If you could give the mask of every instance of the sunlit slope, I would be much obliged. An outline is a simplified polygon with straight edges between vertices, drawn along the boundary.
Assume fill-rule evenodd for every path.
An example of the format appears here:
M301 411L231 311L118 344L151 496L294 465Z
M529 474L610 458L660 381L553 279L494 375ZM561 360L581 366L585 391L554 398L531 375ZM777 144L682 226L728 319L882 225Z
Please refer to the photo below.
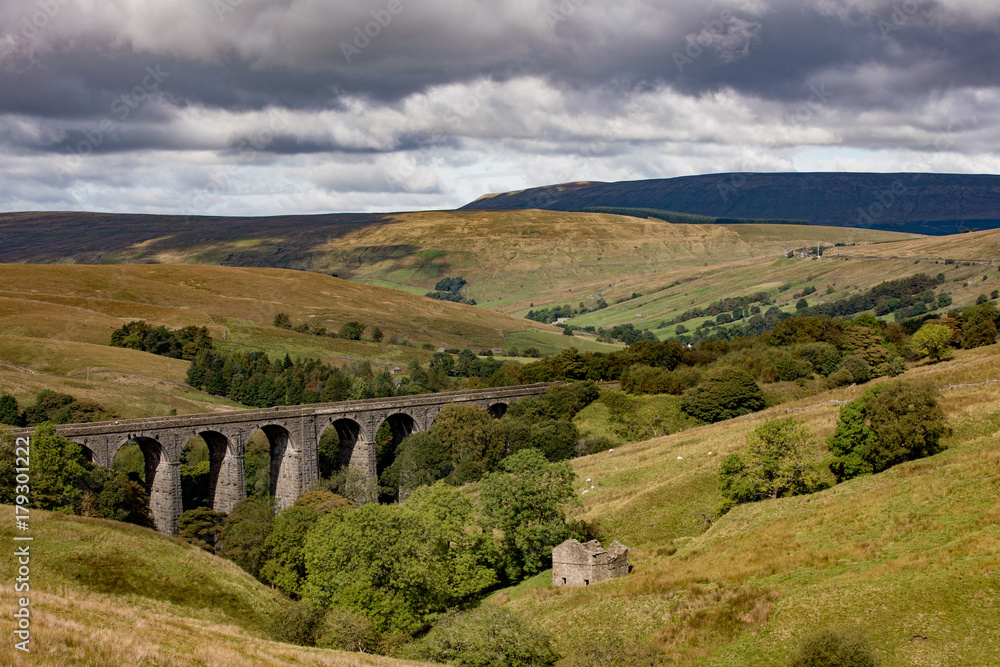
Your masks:
M552 290L563 290L585 300L593 285L599 288L621 280L674 267L724 262L783 253L787 249L814 245L832 238L877 241L907 238L903 235L867 230L847 230L788 225L676 225L660 220L590 213L566 213L532 210L507 212L433 212L408 214L396 224L367 227L350 233L330 244L327 249L355 280L380 280L402 285L431 287L438 276L461 275L469 281L469 294L481 302L490 302L509 312L509 300L540 298L540 303L549 303ZM379 258L371 249L407 248L418 251Z
M424 297L302 271L186 265L65 265L14 264L0 266L0 391L14 394L22 404L31 404L39 390L50 389L93 400L125 417L165 414L174 409L181 414L222 409L235 405L184 386L188 362L110 346L111 332L130 321L140 319L174 328L190 325L206 326L217 343L229 349L264 349L274 356L317 357L335 364L368 359L381 368L406 366L414 357L426 362L437 346L480 349L499 347L505 343L504 331L511 332L520 347L572 344L555 329L486 309L428 299ZM278 311L288 313L293 323L335 330L351 319L367 324L366 340L376 325L384 331L384 342L354 341L305 334L271 326Z
M0 274L0 322L5 332L97 343L107 343L106 332L128 320L140 318L174 327L191 324L208 327L214 338L252 345L254 336L289 337L306 346L321 341L333 353L377 356L362 343L318 339L270 327L276 313L289 313L293 323L336 330L347 321L354 320L382 328L387 338L394 334L415 342L461 343L464 338L481 346L501 340L504 330L524 329L525 320L487 310L435 300L304 271L183 265L13 265L4 265Z
M31 511L30 567L31 653L26 655L14 649L12 640L0 645L0 663L14 667L42 665L54 667L140 665L241 667L245 665L320 665L332 667L417 664L372 656L302 648L271 641L267 632L270 617L282 613L289 602L230 562L153 531L119 523ZM0 631L12 638L14 598L7 594L1 604ZM0 579L6 589L12 591L16 560L6 557L0 561ZM13 507L2 506L3 525L0 538L13 545Z
M623 447L573 462L580 478L581 518L597 524L606 542L616 538L632 548L633 571L628 577L584 589L549 589L550 572L493 599L538 619L560 637L560 649L571 653L590 637L620 635L628 642L655 641L680 665L782 665L803 635L822 627L861 623L886 665L995 665L1000 646L1000 514L996 500L1000 487L1000 351L994 346L957 354L953 361L911 369L906 377L926 377L939 387L952 430L946 452L808 496L774 500L738 507L706 529L721 498L716 487L720 458L745 446L745 434L768 417L792 415L822 438L832 432L841 402L858 396L864 387L841 390L772 409L761 414Z
M1000 229L962 233L944 237L921 237L883 246L834 248L830 253L834 255L861 256L889 258L898 257L906 258L967 260L988 260L997 261L1000 257Z
M718 262L781 253L784 249L838 241L886 241L910 236L885 232L778 225L672 225L661 220L590 213L528 210L520 211L444 211L367 215L295 216L263 218L190 218L82 213L0 213L0 262L119 263L190 263L245 267L256 266L302 269L423 292L442 277L460 275L470 280L469 295L481 303L526 297L591 281L609 282L683 263L702 261Z
M933 276L943 273L946 281L938 286L938 291L950 293L957 308L974 303L980 294L990 295L993 290L1000 288L1000 273L986 261L946 263L943 259L893 258L894 243L859 246L852 248L856 253L881 252L887 257L861 257L843 254L845 247L828 251L823 260L765 258L737 261L719 265L674 268L622 280L605 289L601 296L610 304L607 308L574 318L571 323L580 326L610 326L629 322L640 328L648 328L661 336L674 334L675 326L658 328L659 322L668 321L697 306L702 307L720 299L767 292L777 306L792 314L804 289L812 288L816 291L806 296L809 305L824 303L852 295L886 281L907 278L920 272ZM576 305L580 300L575 293L551 293L554 303ZM527 312L531 302L523 300L506 305L514 312ZM683 322L687 329L692 330L703 322L705 317ZM592 293L603 286L592 283L583 286L582 291Z
M0 335L0 392L14 395L22 408L33 403L38 393L47 390L69 394L79 399L97 402L104 408L126 418L165 415L174 411L178 414L190 414L240 408L235 402L195 390L185 384L188 362L110 346L62 340Z

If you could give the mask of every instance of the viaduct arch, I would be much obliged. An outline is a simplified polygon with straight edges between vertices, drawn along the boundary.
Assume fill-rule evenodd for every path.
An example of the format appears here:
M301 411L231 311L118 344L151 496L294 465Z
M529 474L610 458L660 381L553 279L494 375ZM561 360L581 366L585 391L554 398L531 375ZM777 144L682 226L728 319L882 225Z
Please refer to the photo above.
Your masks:
M487 410L495 417L502 417L509 404L524 397L544 394L550 383L532 385L431 394L415 396L232 411L218 413L125 420L56 426L56 433L82 446L84 455L95 464L109 469L118 451L133 440L139 445L145 460L146 485L150 495L150 507L157 530L166 534L176 534L182 507L180 465L182 452L191 439L200 435L208 445L210 454L209 501L214 510L228 513L245 495L244 455L250 438L261 430L271 445L271 492L279 509L288 506L318 478L318 442L324 431L332 425L341 440L341 464L356 467L373 480L376 475L375 437L380 426L387 421L396 440L415 432L428 430L439 413L449 404L473 404ZM33 429L15 429L15 437L30 437Z

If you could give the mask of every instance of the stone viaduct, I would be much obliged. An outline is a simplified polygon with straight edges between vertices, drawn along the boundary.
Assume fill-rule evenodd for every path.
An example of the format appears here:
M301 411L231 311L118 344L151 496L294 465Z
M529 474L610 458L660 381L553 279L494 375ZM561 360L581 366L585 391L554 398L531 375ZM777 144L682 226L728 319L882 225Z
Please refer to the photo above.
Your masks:
M130 442L137 442L144 456L146 486L150 494L151 512L159 532L176 534L182 505L179 463L185 447L195 436L201 436L210 448L210 500L213 510L227 513L245 496L244 451L251 437L260 430L267 436L271 451L271 492L278 507L287 507L318 478L317 448L325 429L335 427L340 440L341 464L359 468L370 478L376 477L375 436L381 425L387 421L397 442L412 432L427 430L441 410L448 404L470 404L482 407L499 419L511 403L523 397L544 394L549 383L522 386L429 394L414 396L231 411L204 414L60 425L55 432L82 446L85 456L94 464L109 468L119 450ZM15 437L31 436L33 429L14 429Z

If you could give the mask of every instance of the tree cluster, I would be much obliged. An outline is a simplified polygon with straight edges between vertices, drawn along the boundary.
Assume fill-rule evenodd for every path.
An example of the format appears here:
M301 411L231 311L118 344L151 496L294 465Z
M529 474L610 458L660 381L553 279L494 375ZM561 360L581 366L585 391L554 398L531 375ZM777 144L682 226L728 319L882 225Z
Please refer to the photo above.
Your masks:
M948 430L944 414L937 400L938 391L926 382L898 381L890 384L883 383L871 387L859 398L842 407L835 431L830 437L828 447L835 460L829 465L839 481L850 479L859 475L880 472L900 463L936 454L944 449L942 439Z
M995 344L997 339L1000 320L1000 311L992 301L985 301L959 311L953 311L943 318L929 320L918 330L914 333L909 347L920 356L927 356L936 361L946 358L954 348L970 349Z
M797 423L791 418L769 420L758 427L747 436L747 448L743 454L734 453L723 459L720 470L720 490L725 500L719 511L723 514L734 505L767 499L812 493L831 486L833 481L828 471L824 471L814 455L813 436L806 427Z
M666 322L667 326L678 324L697 318L718 316L725 313L732 313L733 320L739 320L745 315L760 313L760 308L754 304L767 305L773 304L773 299L765 292L759 292L753 295L745 297L735 297L719 300L704 307L697 307L690 309Z
M562 305L530 310L525 316L528 319L539 322L551 324L562 318L572 318L584 314L606 308L608 305L604 299L598 299L593 306L588 306L581 301L577 307L569 305Z
M835 430L827 442L828 458L820 460L810 430L790 418L769 420L747 435L747 449L741 454L731 454L722 461L719 482L724 501L718 512L725 513L735 505L767 499L812 493L861 475L878 473L898 464L936 454L944 449L942 439L948 430L936 389L926 382L898 381L875 385L860 397L842 407Z
M918 303L925 304L936 304L937 297L932 290L938 286L938 280L924 273L919 273L910 277L883 282L861 293L845 297L826 303L813 305L803 310L802 315L812 316L825 315L833 317L843 317L870 310L874 310L877 315L885 315L906 308L911 308ZM919 315L911 310L909 314Z
M566 522L566 510L574 499L574 474L567 464L551 464L536 450L522 450L499 462L497 470L484 476L478 508L461 490L442 482L417 488L399 505L366 504L356 508L327 492L311 492L299 497L294 506L275 513L271 497L243 499L220 524L207 510L185 513L184 527L206 527L216 550L264 582L302 600L274 629L284 641L348 650L382 651L391 641L407 641L428 629L442 613L471 605L497 585L514 583L549 566L552 547L568 537L583 537L578 528ZM452 637L449 660L471 659L489 649L492 664L517 664L518 655L534 656L549 665L556 659L545 636L515 619L474 611L457 617L447 615L428 639L412 646L413 657L441 654L445 637ZM470 627L482 628L482 614L500 625L490 632L492 639L471 639Z
M86 460L79 445L56 434L53 424L47 422L37 426L31 439L31 506L38 509L127 522L152 528L148 494L138 479L118 471L110 471L95 466ZM13 439L4 438L0 445L0 503L13 504L16 487L16 463Z
M447 277L438 281L435 285L434 291L426 293L426 296L434 299L471 305L476 305L475 299L467 299L461 294L461 290L467 285L467 281L460 276L456 277Z
M300 333L318 336L324 336L332 338L340 338L350 340L361 340L368 325L355 321L350 321L343 324L338 331L331 331L324 327L313 327L306 323L294 325L287 313L279 312L273 320L273 326L294 331ZM374 342L382 342L385 333L377 326L372 328L370 339Z
M175 330L168 329L164 326L153 327L143 320L129 322L113 332L111 338L111 346L138 350L172 358L191 360L195 358L200 351L212 348L212 339L206 327L188 326Z
M287 353L284 359L272 361L265 352L233 352L204 349L192 361L187 374L187 381L192 387L251 406L265 407L397 396L397 387L387 370L376 375L369 364L362 364L343 370L315 359L300 359L293 362Z
M9 394L0 394L0 423L18 427L33 426L47 422L58 424L79 423L111 420L119 416L115 413L105 409L96 402L77 398L50 390L43 390L36 395L35 403L27 407L22 411L16 398Z
M479 480L486 474L498 470L501 460L523 450L530 449L538 451L551 462L562 461L576 456L581 434L571 420L578 412L598 398L599 392L595 384L587 382L549 388L545 395L535 398L524 398L512 404L501 419L497 420L483 409L469 405L449 405L441 412L427 432L414 433L400 442L389 464L380 473L381 498L385 501L405 498L417 488L443 480L455 485Z

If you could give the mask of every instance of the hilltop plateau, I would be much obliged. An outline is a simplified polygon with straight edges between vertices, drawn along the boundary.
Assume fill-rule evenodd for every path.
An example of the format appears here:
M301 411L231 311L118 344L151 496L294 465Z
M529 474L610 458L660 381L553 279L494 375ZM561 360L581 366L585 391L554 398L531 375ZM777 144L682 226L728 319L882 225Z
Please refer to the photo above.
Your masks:
M483 196L462 208L483 210L536 208L569 211L600 207L656 209L678 213L731 218L779 218L805 220L817 225L861 227L926 234L953 234L963 230L1000 227L1000 175L982 175L909 173L744 173L713 174L617 183L585 182L567 183Z

